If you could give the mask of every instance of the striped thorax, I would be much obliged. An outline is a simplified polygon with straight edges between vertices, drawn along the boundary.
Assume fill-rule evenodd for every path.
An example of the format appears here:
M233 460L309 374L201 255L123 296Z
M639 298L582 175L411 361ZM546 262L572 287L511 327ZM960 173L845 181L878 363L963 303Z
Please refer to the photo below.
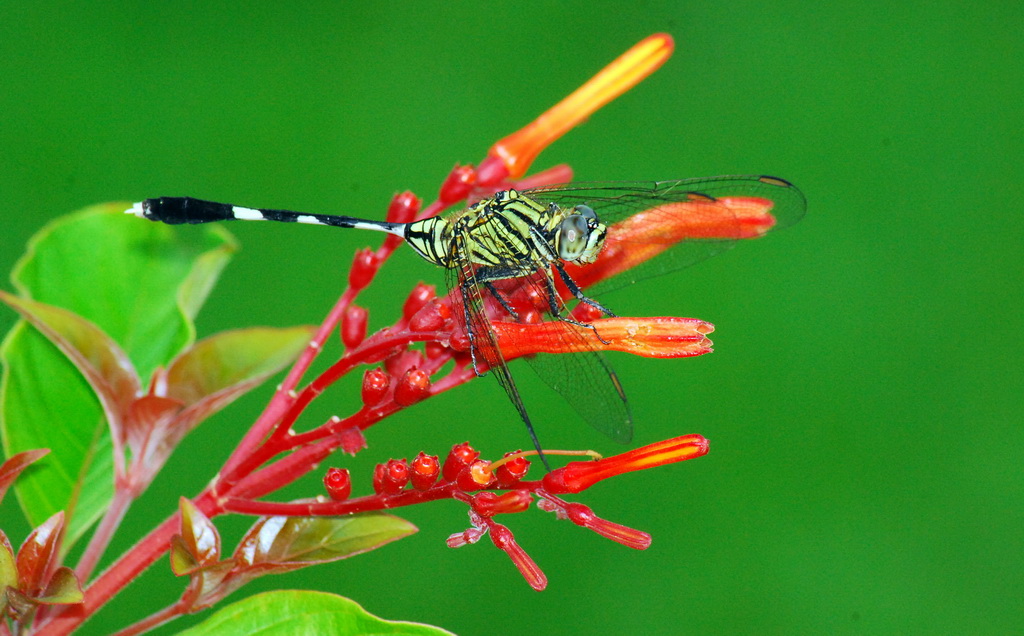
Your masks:
M563 209L554 204L544 205L514 190L505 190L497 193L449 217L434 217L408 224L405 230L405 240L425 259L444 268L458 267L461 259L468 259L473 265L501 269L506 276L527 275L558 260L582 264L594 262L608 231L588 206L578 205L571 209Z

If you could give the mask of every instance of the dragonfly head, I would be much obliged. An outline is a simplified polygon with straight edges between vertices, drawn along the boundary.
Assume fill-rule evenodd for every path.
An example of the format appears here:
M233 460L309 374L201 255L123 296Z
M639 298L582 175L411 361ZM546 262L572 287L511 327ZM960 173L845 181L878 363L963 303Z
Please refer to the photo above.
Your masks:
M555 236L555 247L560 258L565 261L581 264L589 264L595 260L602 246L607 233L607 227L599 221L593 209L585 205L577 205L574 209L558 226Z

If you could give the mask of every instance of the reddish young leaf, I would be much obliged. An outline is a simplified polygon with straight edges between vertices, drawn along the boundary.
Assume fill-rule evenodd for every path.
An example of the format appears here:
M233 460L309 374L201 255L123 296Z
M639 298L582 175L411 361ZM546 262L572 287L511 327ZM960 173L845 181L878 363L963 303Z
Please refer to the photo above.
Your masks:
M49 449L35 449L15 454L2 464L0 464L0 501L2 501L8 488L20 474L27 467L37 460L49 453Z
M198 423L256 386L294 360L308 344L315 328L307 326L280 329L270 328L252 328L224 332L199 341L175 359L154 387L156 394L179 401L187 407L177 425L182 435Z
M140 382L128 357L118 344L93 323L65 309L19 297L0 290L0 299L17 311L29 322L41 332L71 360L87 380L101 402L110 422L119 422L121 413L125 405L137 395L140 389Z
M184 544L200 566L205 566L220 560L221 544L219 533L212 521L189 500L182 497L179 503L181 518L180 535Z
M18 551L17 566L21 590L31 597L39 595L55 570L60 558L59 552L64 528L64 512L58 512L30 533Z
M377 548L415 532L417 527L402 519L385 513L366 513L347 517L273 517L261 519L250 529L235 551L236 560L255 569L282 572L310 565L338 560Z
M60 567L55 572L47 584L44 592L33 600L37 603L45 605L64 605L81 603L84 596L79 580L72 570L67 567Z
M13 549L5 533L0 528L0 616L3 615L2 609L5 601L3 591L6 587L18 588L18 572Z

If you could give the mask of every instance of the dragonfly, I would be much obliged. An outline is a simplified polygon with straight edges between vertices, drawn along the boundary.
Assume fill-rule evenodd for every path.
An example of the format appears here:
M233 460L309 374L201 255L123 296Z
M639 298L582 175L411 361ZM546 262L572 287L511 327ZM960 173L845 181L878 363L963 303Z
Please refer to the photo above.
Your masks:
M578 303L611 318L616 314L585 293L566 269L566 264L585 266L594 262L621 220L643 211L645 220L666 228L693 219L671 218L675 215L699 215L702 208L670 205L685 202L714 202L727 197L752 197L770 200L775 229L795 224L805 213L806 201L800 190L784 179L757 174L649 182L581 182L499 191L464 208L409 223L394 223L347 216L239 206L186 197L163 197L144 200L125 212L167 224L191 224L235 220L267 220L379 231L399 236L423 259L444 269L455 316L460 316L469 339L472 363L478 376L491 371L515 407L542 459L541 444L491 325L496 303L506 320L525 320L511 298L521 294L540 299L544 314L581 328L561 330L559 337L577 340L572 354L528 356L533 369L593 427L614 440L626 444L632 439L633 421L626 395L616 373L595 346L602 339L595 324L574 318L556 287L559 282ZM610 291L641 279L683 268L730 248L739 237L676 240L654 234L643 240L673 244L656 257L589 289L588 293Z

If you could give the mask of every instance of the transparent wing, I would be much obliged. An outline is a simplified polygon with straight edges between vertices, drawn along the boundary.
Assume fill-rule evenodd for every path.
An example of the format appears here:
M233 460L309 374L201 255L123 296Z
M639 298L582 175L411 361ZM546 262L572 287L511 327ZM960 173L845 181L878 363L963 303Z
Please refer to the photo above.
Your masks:
M466 236L455 236L458 266L447 271L447 280L455 314L463 319L468 334L475 371L479 374L490 371L515 407L526 427L535 447L539 451L541 447L533 426L505 360L498 346L496 338L485 311L484 299L474 266L464 255L470 253L465 244Z
M775 218L774 230L797 223L806 211L806 199L797 188L783 179L759 175L714 177L654 182L605 182L560 184L524 190L524 194L543 203L553 203L563 208L584 204L593 208L602 222L609 226L608 241L637 241L616 228L615 224L633 215L643 212L645 221L655 228L670 228L685 224L699 225L701 218L688 218L710 213L711 206L665 206L669 203L693 201L709 202L740 197L763 199L771 202L770 214ZM608 292L639 280L684 268L731 248L738 239L729 236L740 236L744 219L735 216L730 220L720 207L716 205L714 222L722 229L723 236L712 238L691 238L680 241L669 234L646 233L641 240L648 243L675 243L660 255L617 276L601 282L588 290L592 293Z
M557 393L591 426L615 441L624 444L631 441L633 434L633 422L627 399L615 371L600 352L593 349L599 334L589 330L568 328L559 332L562 348L579 352L560 354L539 354L525 358L527 362L544 382ZM499 292L507 297L515 307L522 307L521 298L538 298L547 303L550 295L545 272L539 272L531 276L497 281L495 285ZM556 294L555 301L562 316L569 316L568 310ZM536 307L550 314L547 307Z

